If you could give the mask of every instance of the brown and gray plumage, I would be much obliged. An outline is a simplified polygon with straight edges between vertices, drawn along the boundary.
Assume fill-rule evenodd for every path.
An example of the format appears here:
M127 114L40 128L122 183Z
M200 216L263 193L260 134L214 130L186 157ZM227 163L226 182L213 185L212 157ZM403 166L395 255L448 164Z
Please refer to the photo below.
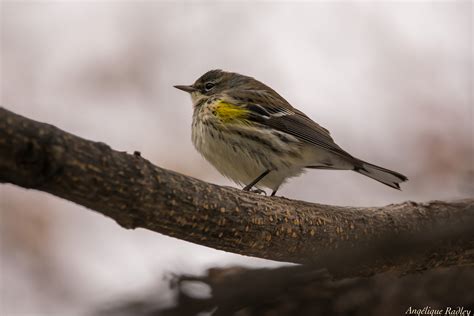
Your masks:
M353 170L393 188L400 189L399 184L408 179L404 175L363 161L352 156L336 144L327 130L312 120L302 112L293 107L274 90L253 78L235 73L218 70L211 70L202 76L192 85L175 87L191 94L194 108L192 130L192 140L198 151L225 176L244 186L244 190L266 187L272 189L274 195L282 183L288 178L300 175L306 169Z

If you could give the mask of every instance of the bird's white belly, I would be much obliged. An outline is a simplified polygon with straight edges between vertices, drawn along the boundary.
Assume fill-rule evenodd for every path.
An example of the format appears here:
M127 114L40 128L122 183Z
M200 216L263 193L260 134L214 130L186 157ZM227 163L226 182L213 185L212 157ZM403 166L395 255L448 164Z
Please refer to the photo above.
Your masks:
M267 187L275 190L283 183L286 178L297 176L303 172L306 163L304 155L297 153L300 148L299 143L296 139L292 139L295 143L289 145L283 142L270 131L254 132L256 131L245 130L246 127L241 127L241 135L237 134L235 129L231 132L228 130L221 131L215 128L214 125L201 122L193 122L194 125L192 139L196 148L221 174L242 185L247 185L268 169L271 172L261 180L256 186L259 187ZM262 140L272 145L267 146ZM293 146L290 154L289 146Z

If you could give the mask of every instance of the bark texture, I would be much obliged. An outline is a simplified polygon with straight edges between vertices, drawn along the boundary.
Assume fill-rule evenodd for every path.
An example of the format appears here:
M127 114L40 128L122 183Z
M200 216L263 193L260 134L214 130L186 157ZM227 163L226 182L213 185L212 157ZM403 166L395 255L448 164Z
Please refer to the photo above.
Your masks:
M391 270L403 273L453 265L474 265L474 234L464 229L466 223L474 223L474 199L449 202L437 201L422 203L409 202L381 207L345 207L316 204L277 197L267 197L211 184L155 166L137 153L131 154L114 150L104 143L86 140L44 123L33 121L0 107L0 182L13 184L26 188L44 191L84 206L114 219L122 226L129 229L140 227L202 245L239 254L295 263L311 263L316 266L329 266L335 261L347 259L350 253L362 260L361 253L383 239L427 235L435 239L418 251L403 258L392 258L387 252L374 260L361 262L338 272L335 276L360 276ZM447 229L450 233L433 234Z

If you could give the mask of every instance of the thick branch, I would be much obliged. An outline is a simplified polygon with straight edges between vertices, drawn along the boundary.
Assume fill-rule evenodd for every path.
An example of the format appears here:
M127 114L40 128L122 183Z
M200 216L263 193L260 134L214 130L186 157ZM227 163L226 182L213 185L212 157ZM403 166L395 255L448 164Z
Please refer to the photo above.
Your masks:
M384 237L422 233L435 227L453 227L457 224L474 221L474 200L447 202L414 203L410 202L382 207L344 207L315 204L275 197L266 197L226 187L221 187L157 167L139 156L113 150L105 144L86 140L65 132L51 125L34 121L0 108L0 181L47 192L79 204L113 218L123 227L132 228L140 227L206 246L245 255L290 262L315 262L324 265L340 255L337 249L356 250ZM437 266L470 265L474 263L474 247L472 234L435 240L431 246L401 262L388 258L364 263L364 270L346 272L345 275L359 275L391 270L403 272L432 268Z

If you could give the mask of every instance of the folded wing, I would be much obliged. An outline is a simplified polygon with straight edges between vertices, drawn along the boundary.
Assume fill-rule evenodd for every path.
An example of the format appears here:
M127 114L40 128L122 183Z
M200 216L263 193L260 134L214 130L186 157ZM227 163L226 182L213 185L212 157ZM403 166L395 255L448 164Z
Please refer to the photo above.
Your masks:
M249 120L291 135L302 141L325 149L350 160L357 160L337 145L330 135L329 131L312 120L302 112L294 108L285 100L275 92L260 90L249 91L249 89L241 92L237 91L233 97L236 104L244 107L250 112L249 116Z

